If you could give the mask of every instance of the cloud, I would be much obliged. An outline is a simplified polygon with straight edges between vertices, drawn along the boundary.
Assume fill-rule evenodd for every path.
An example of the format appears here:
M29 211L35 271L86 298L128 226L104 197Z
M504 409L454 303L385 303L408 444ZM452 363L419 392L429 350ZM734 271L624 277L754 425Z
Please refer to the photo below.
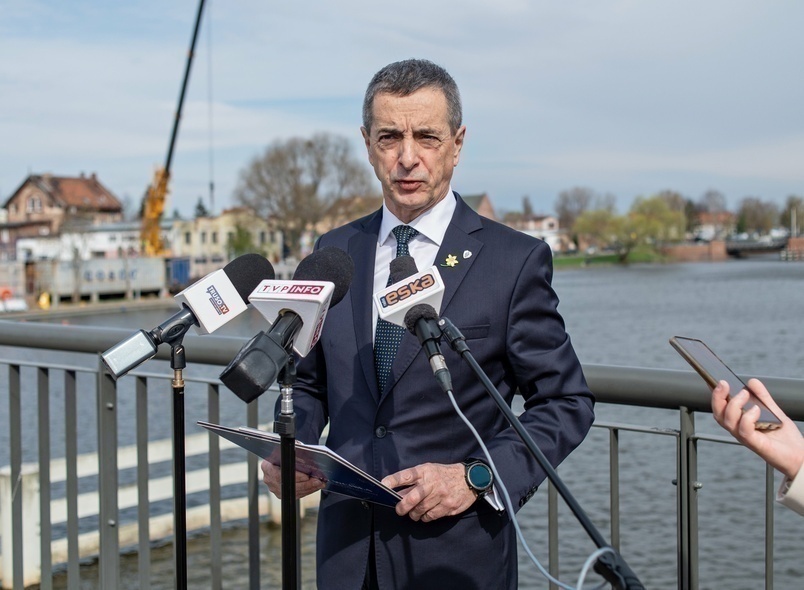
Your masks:
M738 191L744 186L769 199L800 189L802 179L796 161L804 131L799 107L804 101L804 40L797 29L804 18L803 4L776 1L714 0L710 2L630 0L559 2L543 0L468 0L460 5L418 0L399 6L358 1L285 3L234 0L207 3L176 147L172 199L187 213L208 184L210 117L218 203L227 203L241 167L273 140L325 131L346 135L359 148L360 101L370 75L387 62L414 56L427 57L447 67L461 86L469 135L456 180L468 194L483 189L510 208L518 206L523 194L538 195L548 207L557 191L583 182L623 194L672 188L691 191L712 183ZM66 3L32 0L6 6L0 26L0 54L14 57L0 62L0 189L8 194L32 168L67 174L96 169L113 191L139 196L154 165L164 160L197 4L196 0L124 4L85 0Z

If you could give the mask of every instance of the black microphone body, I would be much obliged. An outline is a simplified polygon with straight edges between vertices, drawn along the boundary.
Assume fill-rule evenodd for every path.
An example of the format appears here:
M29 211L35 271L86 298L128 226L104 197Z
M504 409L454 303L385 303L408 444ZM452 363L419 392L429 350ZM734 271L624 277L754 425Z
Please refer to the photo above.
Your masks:
M405 316L405 325L410 332L417 336L428 357L431 368L437 381L445 393L452 391L451 376L440 348L439 342L441 337L441 331L438 324L438 316L433 307L427 304L418 304L409 309Z

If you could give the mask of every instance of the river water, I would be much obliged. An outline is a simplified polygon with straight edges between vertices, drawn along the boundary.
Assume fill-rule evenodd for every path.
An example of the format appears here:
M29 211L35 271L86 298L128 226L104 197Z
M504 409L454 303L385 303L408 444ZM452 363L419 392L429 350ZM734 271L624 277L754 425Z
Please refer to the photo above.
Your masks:
M701 337L741 375L765 375L804 378L804 325L803 316L804 264L755 259L746 261L588 268L556 271L554 281L562 314L582 363L689 370L667 342L671 335ZM700 509L700 580L702 588L753 589L763 585L763 514L764 471L762 462L742 447L702 443L699 449ZM675 447L673 438L622 432L620 441L621 465L621 553L647 588L676 588ZM607 432L595 428L580 447L566 460L558 471L605 538L609 538ZM775 510L776 539L774 572L776 588L801 588L804 577L804 519L780 507ZM560 501L560 560L562 579L573 584L586 557L596 548ZM598 404L596 411L599 420L671 428L678 428L677 412ZM546 485L518 514L532 552L546 564ZM224 579L231 581L226 587L246 587L247 555L242 529L227 531ZM73 323L136 328L156 325L166 317L165 311L133 311L114 315L74 318ZM263 580L264 588L279 588L279 532L271 532L264 541ZM308 517L303 528L305 588L312 587L315 520ZM520 549L520 589L547 588L547 584ZM190 571L204 579L207 548L200 539L190 546ZM221 423L243 424L242 404L232 395L225 398ZM257 317L239 320L226 334L248 336L265 327ZM172 555L166 550L161 575L153 588L172 588ZM695 424L699 431L723 434L709 415L701 415ZM169 437L169 422L155 409L152 428L164 428ZM216 377L218 370L188 366L195 376ZM132 585L136 577L136 558L123 558L124 567L130 567ZM188 419L205 419L203 414L188 407ZM14 357L18 352L0 347L0 357ZM152 361L155 371L167 371L167 366ZM270 404L265 403L261 412L267 420ZM122 427L121 439L128 436Z

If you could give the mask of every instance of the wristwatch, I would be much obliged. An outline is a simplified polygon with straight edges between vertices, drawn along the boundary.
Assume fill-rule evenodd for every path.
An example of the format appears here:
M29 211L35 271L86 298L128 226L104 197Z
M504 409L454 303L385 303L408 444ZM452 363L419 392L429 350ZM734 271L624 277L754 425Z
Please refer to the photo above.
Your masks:
M464 462L466 482L469 488L475 491L479 497L485 496L491 489L493 482L493 473L487 464L479 460L471 459Z

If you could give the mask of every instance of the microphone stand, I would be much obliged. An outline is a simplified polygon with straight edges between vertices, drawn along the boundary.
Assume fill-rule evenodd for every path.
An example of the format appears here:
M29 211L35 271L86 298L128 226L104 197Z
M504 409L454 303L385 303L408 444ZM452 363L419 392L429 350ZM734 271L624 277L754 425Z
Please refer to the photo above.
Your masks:
M186 472L185 441L185 416L184 397L185 383L183 377L183 370L186 366L185 349L182 343L183 334L176 340L171 342L171 366L174 375L172 381L173 415L173 472L174 494L174 543L175 565L175 581L177 590L183 590L187 588L186 504L186 483L185 476Z
M183 339L191 325L198 325L191 310L185 306L181 313L171 318L147 334L156 346L162 343L168 343L171 348L171 367L173 371L172 387L173 409L173 473L174 495L174 526L175 586L177 590L187 590L187 549L186 526L186 467L185 444L185 410L184 401L185 383L183 377L183 370L186 366L185 348L183 344Z
M292 396L294 383L296 378L296 368L293 356L289 355L288 360L279 374L280 391L281 395L280 413L275 422L274 432L280 435L281 466L281 479L282 565L282 590L298 590L298 569L299 565L297 539L297 510L295 476L295 443L296 427Z
M443 317L437 322L450 347L466 361L497 405L509 423L517 433L532 455L537 461L587 533L599 549L606 548L612 550L598 557L594 570L602 576L617 590L644 590L644 587L616 549L606 542L604 538L588 517L542 452L472 355L463 335L449 319Z

